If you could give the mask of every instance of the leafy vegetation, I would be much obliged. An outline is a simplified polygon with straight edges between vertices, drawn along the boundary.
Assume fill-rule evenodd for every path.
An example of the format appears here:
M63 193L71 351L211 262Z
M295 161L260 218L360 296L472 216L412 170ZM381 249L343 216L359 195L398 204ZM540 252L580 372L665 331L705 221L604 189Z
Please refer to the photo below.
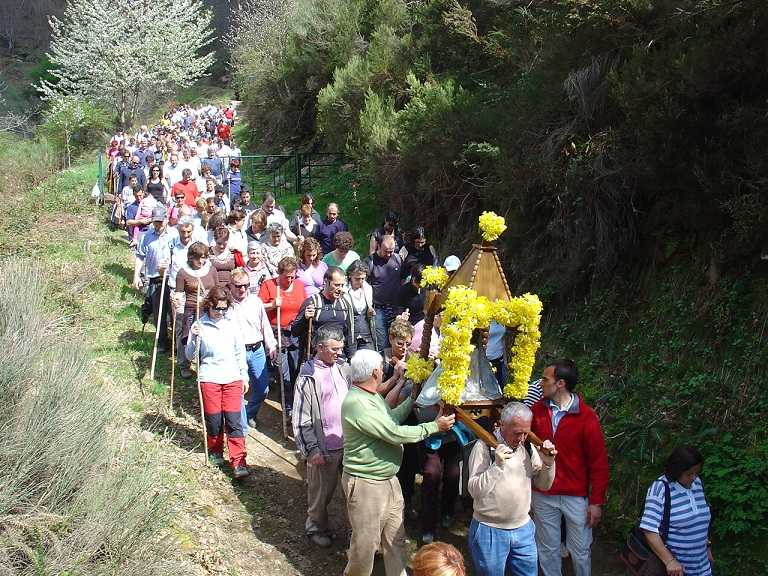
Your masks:
M473 239L477 214L489 208L505 216L509 227L499 250L514 292L536 291L546 303L543 355L570 355L583 367L583 393L596 405L605 424L613 465L609 531L621 535L636 515L649 481L658 475L668 452L681 441L699 445L707 459L703 479L715 512L714 532L719 571L734 574L766 573L768 550L747 537L750 532L762 543L768 518L764 506L766 418L759 407L767 385L765 327L768 184L768 106L765 99L768 4L758 1L570 0L530 3L431 0L404 4L390 0L299 0L280 4L275 16L240 30L241 38L258 31L260 44L240 43L236 62L257 61L258 71L243 65L237 78L247 109L251 142L267 149L285 144L342 149L359 162L372 196L363 209L370 228L381 209L394 207L406 215L404 228L422 223L444 253L464 253Z
M167 0L131 3L122 10L113 10L110 4L101 0L68 0L64 18L51 17L50 22L52 30L49 73L56 79L52 82L42 79L40 90L49 100L72 96L83 102L88 101L113 109L122 128L130 128L141 105L157 102L159 96L172 92L175 88L187 86L202 76L214 61L214 54L201 52L212 42L211 13L204 9L200 0Z

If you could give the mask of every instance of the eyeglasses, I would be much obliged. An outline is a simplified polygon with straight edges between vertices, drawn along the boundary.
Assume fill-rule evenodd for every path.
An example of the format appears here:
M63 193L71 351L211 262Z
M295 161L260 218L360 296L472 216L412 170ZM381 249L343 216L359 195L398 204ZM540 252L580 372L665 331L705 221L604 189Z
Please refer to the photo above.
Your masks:
M228 310L228 307L212 307L212 310L215 310L219 312L224 312Z
M245 284L233 284L234 288L239 289L247 289L251 286L250 285L249 283Z

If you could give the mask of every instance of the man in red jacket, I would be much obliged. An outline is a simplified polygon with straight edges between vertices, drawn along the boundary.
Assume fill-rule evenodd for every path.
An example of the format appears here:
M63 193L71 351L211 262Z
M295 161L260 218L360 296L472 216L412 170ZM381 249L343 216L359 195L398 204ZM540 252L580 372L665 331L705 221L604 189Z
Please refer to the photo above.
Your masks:
M591 576L591 557L592 529L600 520L609 479L607 452L601 427L594 411L585 403L580 395L573 392L578 380L578 369L572 360L562 359L545 368L540 384L544 398L532 407L533 419L530 430L543 440L551 440L558 448L558 470L551 489L545 493L534 489L532 501L540 566L544 576L560 576L562 560L560 555L561 523L564 517L566 526L566 546L571 555L576 576Z

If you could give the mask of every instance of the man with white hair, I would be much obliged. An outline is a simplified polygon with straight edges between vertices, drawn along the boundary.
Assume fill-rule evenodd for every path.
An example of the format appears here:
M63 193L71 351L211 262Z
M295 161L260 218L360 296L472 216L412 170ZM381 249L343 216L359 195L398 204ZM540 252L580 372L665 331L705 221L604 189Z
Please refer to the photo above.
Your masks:
M499 442L495 452L479 439L471 452L468 465L469 475L468 490L473 499L474 512L469 532L469 548L478 576L502 575L506 566L513 576L535 575L537 571L537 553L534 524L530 517L532 482L541 490L549 490L556 474L554 456L558 453L550 441L545 441L541 450L532 448L527 439L533 416L531 410L522 403L510 402L501 413L501 427L493 433Z
M207 147L206 156L202 161L202 165L207 165L211 167L211 175L220 181L224 170L224 165L222 159L216 156L216 146L212 144Z
M411 412L420 387L415 386L411 396L394 409L390 409L377 390L382 381L383 362L379 352L364 349L357 352L350 362L352 385L342 405L341 413L344 447L342 484L347 500L347 508L352 534L344 576L369 576L372 572L375 551L381 546L387 576L406 576L406 547L404 523L404 499L396 474L402 462L404 444L417 442L432 434L451 430L455 420L455 415L444 416L441 410L434 421L411 426L400 425ZM400 377L404 369L396 367L395 372Z

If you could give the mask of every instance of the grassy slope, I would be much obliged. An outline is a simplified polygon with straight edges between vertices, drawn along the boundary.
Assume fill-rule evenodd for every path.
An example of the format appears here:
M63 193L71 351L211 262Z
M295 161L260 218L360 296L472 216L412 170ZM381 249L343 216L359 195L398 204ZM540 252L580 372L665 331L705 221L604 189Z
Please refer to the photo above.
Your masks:
M139 299L128 284L132 271L132 257L120 235L125 233L111 230L106 225L106 207L95 206L88 193L96 179L96 165L86 164L52 176L24 195L8 195L6 205L7 213L19 215L12 228L4 226L0 238L0 253L4 256L30 256L37 259L49 281L47 304L62 315L63 336L82 343L92 351L93 376L104 384L105 393L117 394L125 399L124 408L116 416L115 425L124 442L141 434L144 411L167 403L167 386L156 385L144 377L149 370L152 341L151 324L143 338L137 314ZM168 495L174 476L194 477L194 473L181 465L172 470L161 471L168 483L155 489ZM149 443L144 444L138 459L155 463L159 444L151 433ZM167 362L159 364L158 372L167 383ZM173 530L180 536L183 530Z

